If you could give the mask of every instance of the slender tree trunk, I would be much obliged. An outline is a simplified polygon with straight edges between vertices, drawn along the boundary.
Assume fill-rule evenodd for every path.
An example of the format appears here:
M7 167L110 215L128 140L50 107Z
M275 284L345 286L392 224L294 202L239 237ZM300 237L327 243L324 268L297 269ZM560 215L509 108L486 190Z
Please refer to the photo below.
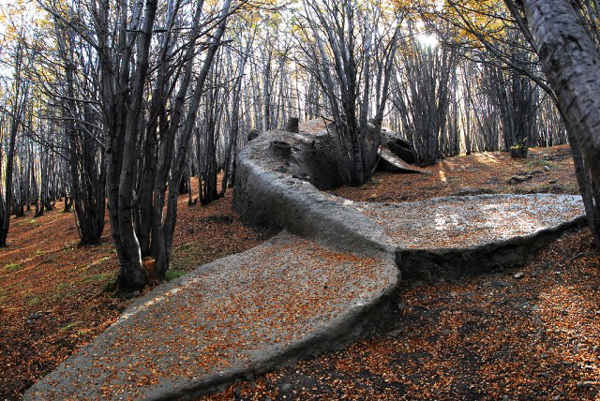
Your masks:
M224 34L227 20L231 4L231 0L225 0L223 7L219 16L220 21L203 63L202 68L197 79L192 98L189 105L189 110L184 123L179 145L174 159L168 186L169 190L169 195L167 201L167 212L164 223L163 232L164 258L162 266L157 263L156 272L158 277L164 277L168 268L169 263L172 257L172 245L177 213L177 189L185 167L187 151L189 145L192 132L195 126L196 116L204 86L217 51L221 44L220 42Z
M11 124L8 149L6 159L5 182L5 202L3 219L2 224L0 227L0 247L6 247L7 243L7 239L10 223L10 218L12 203L13 192L12 188L13 178L14 156L15 146L19 123L17 119L13 117Z

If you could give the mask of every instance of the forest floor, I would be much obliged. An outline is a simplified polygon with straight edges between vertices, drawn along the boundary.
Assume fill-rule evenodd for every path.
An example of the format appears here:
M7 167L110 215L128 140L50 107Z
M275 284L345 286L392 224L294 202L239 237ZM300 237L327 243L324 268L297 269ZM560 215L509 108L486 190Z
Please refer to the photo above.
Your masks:
M110 237L108 219L100 245L86 247L78 246L79 239L73 214L62 212L63 203L56 203L56 209L35 219L30 211L24 217L11 220L8 248L0 250L0 399L19 399L25 389L54 369L66 358L91 341L113 323L134 300L104 290L117 279L118 259ZM275 232L242 226L236 213L232 211L232 193L230 189L225 197L205 206L196 205L191 207L187 206L187 195L180 195L177 226L174 241L174 258L166 279L174 279L204 264L228 255L238 253L257 246L273 236ZM145 294L160 283L154 282L144 290Z
M274 371L252 382L241 382L208 397L212 399L307 399L316 398L411 399L471 399L475 398L512 399L596 399L600 386L600 258L591 247L589 230L567 234L546 248L529 265L496 274L433 285L408 283L388 324L363 341L290 368ZM74 215L61 213L59 203L56 210L36 219L32 215L12 220L8 248L0 251L0 399L18 399L23 391L108 327L133 300L102 291L117 276L118 262L110 240L108 223L102 244L92 247L79 247ZM363 187L343 188L334 192L349 199L382 202L413 201L456 194L553 192L558 193L578 192L568 146L532 150L528 160L511 160L506 153L487 153L451 158L429 168L431 175L379 173ZM232 211L230 190L226 197L207 206L187 207L187 195L180 198L174 262L168 278L173 278L220 257L250 249L275 233L242 226L236 213ZM518 184L509 178L519 174L527 180Z

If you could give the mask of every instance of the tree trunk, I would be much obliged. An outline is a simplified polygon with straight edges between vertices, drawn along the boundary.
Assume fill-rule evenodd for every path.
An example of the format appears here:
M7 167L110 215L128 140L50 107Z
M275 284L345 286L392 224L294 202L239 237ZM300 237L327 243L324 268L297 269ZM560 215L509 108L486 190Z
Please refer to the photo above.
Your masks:
M186 163L187 150L189 146L191 135L196 123L196 116L204 86L217 51L221 44L220 42L225 30L227 18L228 17L231 4L231 0L225 0L219 16L220 22L210 44L200 72L197 79L192 98L189 102L189 109L183 126L179 145L177 149L171 170L171 176L168 183L169 195L167 199L167 211L164 223L162 244L163 248L161 252L165 257L161 261L161 265L157 259L155 269L158 277L164 277L168 269L169 263L172 257L172 246L177 214L177 191Z
M532 31L540 62L555 95L562 114L566 121L567 131L571 137L571 143L577 171L577 175L585 206L589 224L595 239L596 246L600 249L600 200L597 189L600 185L600 55L569 1L561 0L531 0L521 3ZM578 159L580 149L583 154L583 163ZM587 180L588 168L591 175L592 183Z
M590 169L596 188L600 186L600 55L569 1L563 0L527 0L522 2L528 23L531 27L542 67L555 94L580 144L586 164Z
M0 247L6 247L7 243L7 239L10 223L10 217L12 205L13 189L12 191L13 176L14 156L16 137L18 131L19 123L16 117L13 117L10 130L9 144L7 153L5 177L5 201L1 211L3 211L2 221L0 223Z

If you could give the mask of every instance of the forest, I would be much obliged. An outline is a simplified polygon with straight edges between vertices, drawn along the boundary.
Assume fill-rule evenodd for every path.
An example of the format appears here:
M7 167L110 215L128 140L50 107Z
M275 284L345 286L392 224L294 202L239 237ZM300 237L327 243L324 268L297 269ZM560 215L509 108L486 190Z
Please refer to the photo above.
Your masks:
M349 346L342 353L323 348L318 359L303 360L295 369L269 364L223 391L190 385L188 393L123 393L132 399L191 396L219 399L290 398L444 399L515 398L593 399L600 394L600 340L598 334L600 255L600 6L596 0L340 0L0 0L0 279L0 377L0 399L50 399L61 396L26 391L106 330L117 330L130 308L200 266L264 246L278 249L281 228L319 245L284 239L312 256L333 252L338 260L369 266L347 255L324 224L338 212L315 212L324 194L354 202L400 204L450 196L465 196L473 209L476 197L556 195L559 200L576 194L586 221L554 242L534 246L518 271L503 267L461 280L444 276L442 287L428 279L408 279L393 290L393 312L386 326L337 344ZM495 330L490 320L513 328L506 353L491 353L495 341L453 338L449 343L484 344L485 351L434 349L415 341L428 330L447 337L453 322L440 311L433 319L428 313L448 303L458 316L488 308L475 322L477 335ZM522 315L507 320L508 299L543 299L547 289L556 303L546 308L562 315L544 322L571 334L560 338L549 335L536 342L545 362L559 358L540 372L531 372L532 357L512 350L531 333L541 333L540 323ZM364 374L366 367L379 364L398 343L406 347L397 362L410 373L390 387L384 372ZM317 188L297 194L291 186L280 195L258 179L268 179L275 189L279 174ZM398 156L415 174L382 171L383 147ZM486 360L515 364L488 374ZM563 347L584 347L571 359L559 357ZM555 284L577 294L570 296L546 288ZM430 355L444 355L453 368L446 367ZM119 398L119 393L99 393L90 398ZM324 123L327 141L315 134L321 126L313 120ZM252 315L240 305L231 315ZM286 135L309 133L310 142ZM372 218L370 206L360 206L361 213ZM498 281L499 270L514 284ZM236 348L228 343L214 355ZM360 258L373 255L359 246ZM526 213L535 213L535 200ZM451 369L447 378L438 369ZM466 238L456 249L466 249Z

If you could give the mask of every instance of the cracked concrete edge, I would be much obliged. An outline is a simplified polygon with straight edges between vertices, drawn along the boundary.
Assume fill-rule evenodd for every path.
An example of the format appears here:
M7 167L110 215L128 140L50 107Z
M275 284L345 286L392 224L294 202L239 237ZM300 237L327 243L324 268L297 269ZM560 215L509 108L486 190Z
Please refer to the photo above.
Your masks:
M203 380L190 383L180 383L176 392L171 388L158 389L150 394L148 399L157 400L168 400L176 398L183 400L187 400L223 389L234 382L246 379L252 379L257 376L281 367L291 366L301 359L313 357L327 351L337 350L351 342L362 338L375 327L383 322L389 315L400 284L400 272L395 266L394 261L382 255L389 265L396 272L396 280L373 296L369 302L363 305L357 305L344 314L331 321L329 325L312 334L290 344L284 347L275 346L259 354L254 363L250 366L225 370L221 373L209 376Z
M441 279L454 279L488 273L494 270L499 269L520 266L531 260L541 248L559 237L566 232L583 228L588 223L585 214L557 226L542 229L528 235L518 236L502 241L466 248L428 250L422 249L396 248L396 265L402 266L403 280L419 280L428 282L437 281Z
M288 174L270 171L264 162L258 161L252 154L259 146L264 151L270 137L253 143L241 152L238 161L236 176L236 191L234 195L234 206L240 213L244 222L248 224L281 227L300 236L314 240L327 246L353 253L369 254L375 252L393 253L395 247L392 241L384 232L382 227L359 211L344 205L344 200L324 194L308 182L294 177Z

